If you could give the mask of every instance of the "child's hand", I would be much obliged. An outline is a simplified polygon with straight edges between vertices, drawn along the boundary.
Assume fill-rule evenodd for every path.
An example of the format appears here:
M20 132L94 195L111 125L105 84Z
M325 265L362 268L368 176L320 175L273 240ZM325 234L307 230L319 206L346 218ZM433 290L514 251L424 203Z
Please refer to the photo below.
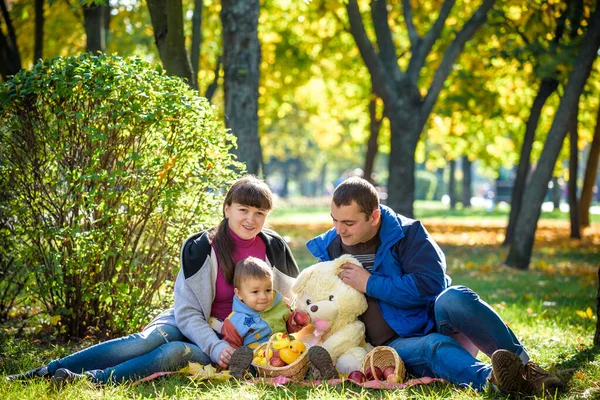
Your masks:
M310 316L306 312L302 311L293 311L290 315L287 321L287 327L288 333L295 333L299 331L304 327L310 323Z

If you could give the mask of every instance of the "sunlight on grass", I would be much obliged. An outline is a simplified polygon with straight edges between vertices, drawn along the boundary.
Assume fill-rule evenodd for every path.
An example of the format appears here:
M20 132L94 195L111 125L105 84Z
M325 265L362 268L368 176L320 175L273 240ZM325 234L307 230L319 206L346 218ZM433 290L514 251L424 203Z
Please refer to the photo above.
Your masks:
M505 220L500 219L464 218L446 219L432 216L423 223L446 253L448 272L455 285L470 286L499 313L527 348L533 359L545 368L557 372L568 384L568 391L559 395L557 399L600 399L600 349L592 346L596 322L595 305L598 281L598 261L600 257L600 224L596 223L585 232L585 237L579 241L569 240L568 222L563 220L542 220L538 229L531 267L525 271L515 270L502 265L508 249L501 247ZM0 382L0 399L120 399L143 398L172 399L221 399L225 400L260 399L427 399L490 399L503 397L489 389L481 393L444 383L415 387L399 391L369 390L350 384L336 387L291 385L277 388L258 384L228 382L215 384L192 381L182 376L170 376L134 386L125 385L96 388L83 380L59 390L44 380L21 383ZM25 370L93 343L85 342L58 344L9 336L3 329L0 333L0 371L4 374ZM312 207L309 211L303 210L288 214L283 210L276 211L270 220L271 226L287 239L301 268L311 265L316 261L305 248L306 241L330 228L330 216L322 207ZM479 354L481 361L489 362L489 357Z

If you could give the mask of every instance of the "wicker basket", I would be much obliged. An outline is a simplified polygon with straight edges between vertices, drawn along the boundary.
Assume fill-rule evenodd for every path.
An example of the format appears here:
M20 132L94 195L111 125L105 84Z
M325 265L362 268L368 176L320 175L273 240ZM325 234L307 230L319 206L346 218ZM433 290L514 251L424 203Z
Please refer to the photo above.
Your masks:
M366 376L366 370L370 367L373 371L375 366L383 370L390 366L394 366L394 372L398 379L398 383L403 383L405 378L406 372L404 364L394 348L387 346L378 346L368 353L363 361L361 370ZM373 379L379 381L378 377L374 373Z
M267 360L267 365L265 366L252 362L252 366L257 370L259 376L266 377L284 376L294 380L303 380L309 367L308 352L308 345L304 352L291 364L280 367L271 366L269 363L270 358L267 349L272 347L272 340L273 336L272 335L268 342L262 344L254 350L254 354L260 354L261 351L265 351L265 355Z

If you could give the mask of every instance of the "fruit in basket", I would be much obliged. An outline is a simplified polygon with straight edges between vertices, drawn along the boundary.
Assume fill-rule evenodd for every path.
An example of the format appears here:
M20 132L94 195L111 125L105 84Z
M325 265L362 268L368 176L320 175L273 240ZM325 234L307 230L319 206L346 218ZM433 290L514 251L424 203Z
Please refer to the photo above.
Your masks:
M288 364L293 363L299 356L305 352L306 348L303 342L296 340L292 340L288 346L279 350L279 355L282 360Z
M348 375L348 379L358 383L362 383L366 381L367 380L364 374L360 371L353 371Z
M256 350L255 349L254 355L255 357L268 358L272 357L274 355L273 350L269 348L268 351L268 357L265 351L265 349L260 348Z
M384 378L383 374L380 368L376 366L374 366L374 368L369 367L365 372L365 377L366 375L367 380L374 380L375 378L378 380L383 380Z
M269 361L270 365L274 367L282 367L288 364L284 361L278 356L273 356Z
M384 379L387 379L389 375L394 374L395 374L395 367L393 366L388 366L383 369L383 375Z
M398 375L394 373L392 373L388 375L385 380L389 383L401 383L401 381Z
M254 356L253 362L258 365L265 366L267 365L267 361L265 357L256 356L255 358Z
M273 349L278 350L280 350L290 345L290 340L289 336L285 333L279 332L274 334L271 340Z

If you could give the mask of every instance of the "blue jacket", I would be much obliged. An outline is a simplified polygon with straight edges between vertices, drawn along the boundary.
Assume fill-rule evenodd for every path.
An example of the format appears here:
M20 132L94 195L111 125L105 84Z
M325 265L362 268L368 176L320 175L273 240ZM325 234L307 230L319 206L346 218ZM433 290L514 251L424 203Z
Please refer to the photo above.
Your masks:
M377 299L384 319L400 337L409 337L426 335L434 329L433 305L438 295L450 285L451 280L446 274L445 256L439 247L430 236L420 221L410 219L398 214L384 205L380 205L381 215L381 224L379 232L381 243L377 251L371 277L368 279L366 294ZM334 228L311 240L306 245L311 254L323 261L328 261L340 255L341 250L339 236Z

